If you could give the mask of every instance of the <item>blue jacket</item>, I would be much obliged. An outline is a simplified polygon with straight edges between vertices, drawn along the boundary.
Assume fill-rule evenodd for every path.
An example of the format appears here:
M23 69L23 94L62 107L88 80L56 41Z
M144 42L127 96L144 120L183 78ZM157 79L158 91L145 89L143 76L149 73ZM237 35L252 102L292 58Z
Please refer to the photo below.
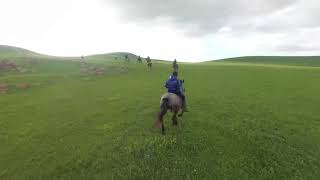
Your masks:
M170 76L169 80L166 82L165 86L168 90L169 93L179 94L183 93L181 91L181 86L180 82L177 78L176 76Z

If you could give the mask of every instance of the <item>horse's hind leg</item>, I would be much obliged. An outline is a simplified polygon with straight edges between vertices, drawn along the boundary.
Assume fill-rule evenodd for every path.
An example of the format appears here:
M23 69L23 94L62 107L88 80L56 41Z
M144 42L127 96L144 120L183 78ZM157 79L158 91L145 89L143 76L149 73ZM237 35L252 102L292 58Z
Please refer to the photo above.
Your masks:
M174 112L174 114L172 118L173 124L173 125L177 126L178 125L177 116L177 112Z
M165 132L164 121L163 117L166 112L166 110L162 112L160 120L162 129L162 134L165 135Z
M165 135L165 129L164 124L162 119L161 123L162 129L162 134Z
M184 115L184 111L183 111L177 116L182 117Z

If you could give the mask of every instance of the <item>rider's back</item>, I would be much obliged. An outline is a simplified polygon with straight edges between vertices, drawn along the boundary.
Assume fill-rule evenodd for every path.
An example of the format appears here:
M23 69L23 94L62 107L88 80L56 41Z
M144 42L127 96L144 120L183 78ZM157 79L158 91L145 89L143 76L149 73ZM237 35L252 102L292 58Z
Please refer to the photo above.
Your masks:
M174 76L171 76L169 80L167 81L165 86L168 90L169 93L173 93L178 94L180 89L179 83L178 79Z

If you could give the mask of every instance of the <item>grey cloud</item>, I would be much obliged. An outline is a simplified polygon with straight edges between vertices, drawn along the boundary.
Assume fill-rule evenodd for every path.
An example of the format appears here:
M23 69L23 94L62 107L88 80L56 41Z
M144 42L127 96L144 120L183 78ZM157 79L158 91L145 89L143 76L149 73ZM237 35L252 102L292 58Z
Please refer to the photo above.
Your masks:
M275 13L266 15L267 16L260 17L260 22L252 23L256 31L269 33L282 32L287 32L289 31L310 28L310 29L320 27L320 22L319 20L320 16L320 12L318 9L320 2L315 0L309 0L308 2L300 1L288 8L283 9Z
M320 52L320 44L314 41L320 42L320 13L319 9L320 5L320 0L224 0L131 0L104 0L118 8L123 20L132 22L143 23L147 22L152 23L161 18L169 19L169 24L172 23L189 35L197 36L214 35L218 36L222 33L225 36L231 39L245 39L242 37L259 36L266 36L274 37L274 41L269 41L260 47L274 52L280 52L313 51ZM277 36L282 34L283 38Z
M304 29L292 30L282 34L281 33L277 34L269 34L267 38L268 42L259 42L257 45L259 50L261 50L265 49L270 50L273 52L287 52L291 53L300 52L319 52L320 54L320 28L308 28Z
M194 34L203 35L213 33L225 26L235 26L235 28L243 23L245 28L256 27L255 18L265 16L271 14L296 3L298 0L254 0L256 1L248 0L186 0L118 0L106 0L105 1L114 4L120 11L123 19L140 22L147 21L151 21L162 17L166 17L172 20L177 25L184 29L186 31ZM189 26L198 28L188 28L191 27Z
M292 52L311 51L319 51L319 49L320 47L312 44L281 44L276 46L273 48L277 51Z

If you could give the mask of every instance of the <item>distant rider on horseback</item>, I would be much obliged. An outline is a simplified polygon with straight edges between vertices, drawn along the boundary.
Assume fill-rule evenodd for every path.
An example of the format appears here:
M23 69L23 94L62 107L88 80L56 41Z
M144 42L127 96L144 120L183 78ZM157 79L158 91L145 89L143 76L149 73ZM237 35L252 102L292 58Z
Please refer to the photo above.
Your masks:
M176 58L173 63L173 68L175 72L178 72L179 67L177 63L177 62Z
M146 59L148 67L151 69L152 67L152 62L149 56L146 58Z
M187 106L186 103L186 99L184 93L182 81L178 79L178 72L175 71L170 77L167 81L165 85L165 86L168 90L169 93L173 93L177 95L182 99L183 103L183 112L188 112Z

